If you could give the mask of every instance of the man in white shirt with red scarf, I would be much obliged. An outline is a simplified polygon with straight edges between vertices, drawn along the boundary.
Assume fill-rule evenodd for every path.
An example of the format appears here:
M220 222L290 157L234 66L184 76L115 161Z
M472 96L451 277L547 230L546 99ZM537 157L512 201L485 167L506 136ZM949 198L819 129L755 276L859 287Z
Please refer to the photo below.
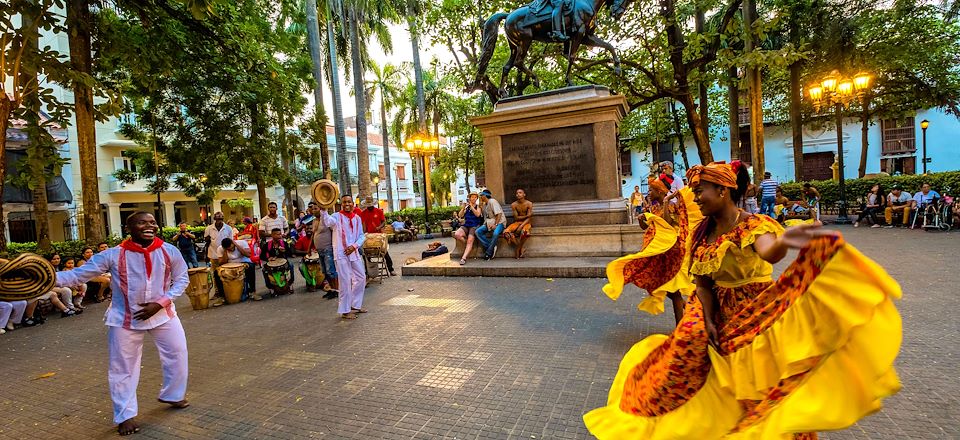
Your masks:
M138 211L127 218L126 224L131 237L125 240L118 246L98 253L85 264L74 269L57 273L57 286L80 285L105 272L111 273L112 300L105 314L105 323L108 327L109 368L108 379L113 406L114 420L120 435L128 435L139 431L139 425L134 419L138 412L136 391L139 379L144 336L148 333L153 337L158 350L163 373L163 381L158 400L177 408L185 408L189 405L185 397L188 374L187 346L184 331L173 304L174 299L182 294L189 284L187 265L176 247L163 241L157 235L160 230L152 214Z
M366 280L364 261L360 253L365 239L361 217L354 207L354 202L352 196L344 194L341 198L341 211L331 215L327 213L325 209L320 209L321 215L320 219L325 226L333 230L333 250L335 267L338 275L339 285L339 299L338 312L343 319L355 319L358 313L364 313L368 311L362 308L362 304Z

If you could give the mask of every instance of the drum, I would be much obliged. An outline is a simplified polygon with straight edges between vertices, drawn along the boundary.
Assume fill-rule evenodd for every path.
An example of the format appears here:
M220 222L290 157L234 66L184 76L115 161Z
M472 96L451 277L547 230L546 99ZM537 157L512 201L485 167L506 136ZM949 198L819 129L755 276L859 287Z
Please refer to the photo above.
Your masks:
M229 304L240 303L244 288L244 282L246 266L244 263L227 263L222 265L218 268L218 272L223 284L225 302Z
M288 260L284 258L272 258L264 264L263 269L264 273L268 279L272 281L270 288L276 290L284 290L287 286L289 275L289 271Z
M209 304L209 294L211 286L209 277L210 273L209 268L205 267L200 267L188 269L189 283L187 294L191 302L193 310L202 310L208 308Z
M301 272L308 286L317 287L324 279L324 275L322 271L321 261L317 253L311 253L303 258L301 269Z
M380 233L367 233L363 248L365 255L385 255L388 249L388 238L386 234Z

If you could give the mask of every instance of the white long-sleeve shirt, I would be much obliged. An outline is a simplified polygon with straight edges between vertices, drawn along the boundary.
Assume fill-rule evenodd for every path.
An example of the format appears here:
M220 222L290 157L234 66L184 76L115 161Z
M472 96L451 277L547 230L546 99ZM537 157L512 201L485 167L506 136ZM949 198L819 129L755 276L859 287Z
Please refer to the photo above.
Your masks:
M56 286L72 286L82 284L108 271L111 275L112 300L104 316L106 326L138 330L147 330L160 326L176 316L173 300L184 292L189 285L188 268L181 254L175 246L161 241L150 246L149 252L138 252L127 249L124 244L95 254L85 265L57 273ZM146 320L135 320L132 315L143 308L138 304L154 302L159 304L164 308ZM128 242L134 246L139 245Z
M351 219L338 212L332 215L321 209L322 215L321 219L324 225L333 230L333 251L335 259L360 260L361 258L359 251L362 247L365 240L362 221L358 212ZM347 247L352 245L358 250L347 256L345 252Z

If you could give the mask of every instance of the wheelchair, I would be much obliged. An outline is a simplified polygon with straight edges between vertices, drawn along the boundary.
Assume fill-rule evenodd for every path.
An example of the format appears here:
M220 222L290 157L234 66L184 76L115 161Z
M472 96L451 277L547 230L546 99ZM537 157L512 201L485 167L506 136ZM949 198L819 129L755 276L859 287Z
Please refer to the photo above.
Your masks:
M945 192L943 197L933 199L933 200L920 206L913 220L911 228L919 227L925 230L937 230L948 231L955 226L953 220L953 206L955 202L954 198L949 196Z

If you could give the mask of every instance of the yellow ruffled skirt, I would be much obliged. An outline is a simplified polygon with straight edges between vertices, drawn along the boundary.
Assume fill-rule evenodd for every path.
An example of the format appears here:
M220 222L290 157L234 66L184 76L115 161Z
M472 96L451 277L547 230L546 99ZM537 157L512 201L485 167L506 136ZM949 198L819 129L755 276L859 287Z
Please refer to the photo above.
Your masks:
M645 233L641 251L636 253L624 256L609 263L606 268L608 283L601 288L607 296L614 300L618 299L627 283L632 283L647 291L649 295L637 305L639 310L656 315L664 312L664 300L669 292L678 292L687 297L695 290L692 278L684 268L689 264L689 232L698 226L703 217L693 200L693 192L688 188L682 188L678 202L678 224L675 228L659 216L649 213L644 213L648 228Z
M899 391L900 385L893 367L902 339L901 319L892 301L902 295L898 284L879 266L838 237L817 239L809 245L776 283L769 284L740 321L719 326L721 353L707 345L701 306L694 296L689 302L682 321L672 335L652 335L639 342L625 355L609 392L607 405L585 414L584 421L591 433L601 439L788 439L803 433L847 428L866 415L881 409L881 399Z

